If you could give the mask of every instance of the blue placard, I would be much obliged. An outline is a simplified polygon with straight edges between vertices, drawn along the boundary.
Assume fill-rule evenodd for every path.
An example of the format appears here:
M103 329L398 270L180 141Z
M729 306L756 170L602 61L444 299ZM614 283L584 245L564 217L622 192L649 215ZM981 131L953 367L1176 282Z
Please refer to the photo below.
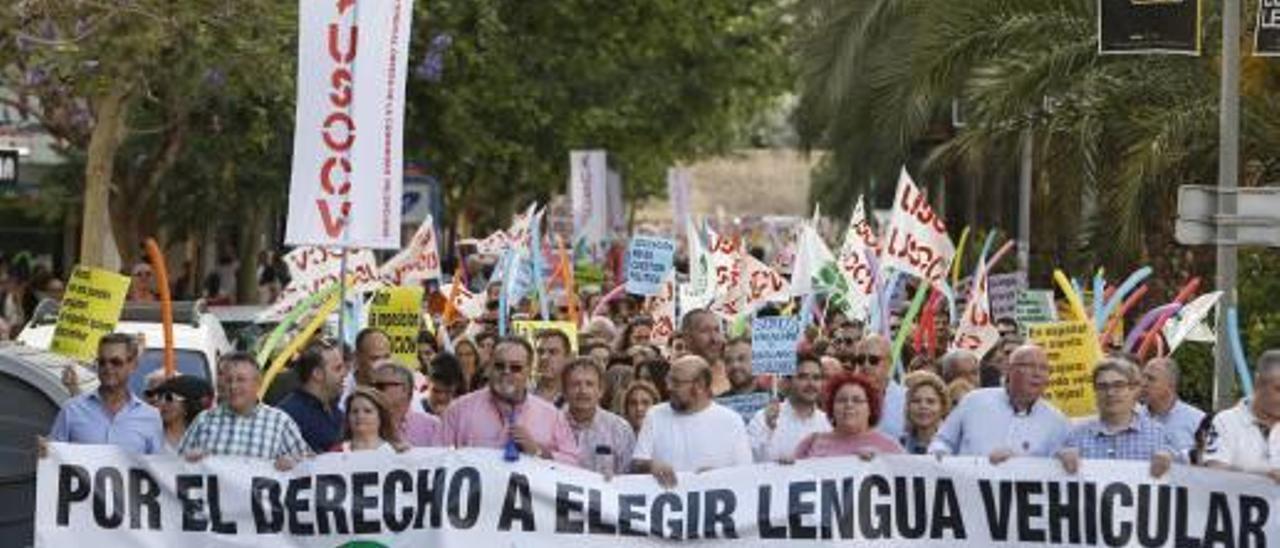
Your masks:
M797 317L792 316L756 317L752 323L752 369L755 374L793 375L797 364L797 347L801 334L801 323Z
M757 392L749 394L730 396L726 396L715 398L715 402L732 410L742 416L745 422L749 423L756 413L768 405L771 397L768 392Z
M676 247L674 241L664 238L636 236L631 239L627 257L627 274L626 289L628 293L644 296L651 296L660 293L663 280L672 267Z

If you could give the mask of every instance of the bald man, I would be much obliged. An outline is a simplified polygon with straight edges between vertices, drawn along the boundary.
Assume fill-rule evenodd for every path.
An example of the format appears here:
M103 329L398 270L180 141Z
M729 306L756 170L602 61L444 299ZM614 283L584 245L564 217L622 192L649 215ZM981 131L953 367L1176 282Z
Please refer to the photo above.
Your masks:
M968 393L942 424L929 448L929 452L940 455L986 455L994 465L1015 456L1047 457L1057 453L1069 432L1069 423L1066 417L1042 397L1049 383L1049 367L1047 354L1039 346L1027 344L1019 347L1010 354L1004 387L985 388Z
M712 401L711 383L712 375L710 364L700 356L689 355L677 359L672 365L666 379L670 401L651 408L645 418L637 438L632 468L635 472L652 474L663 487L675 486L677 472L698 472L711 469L750 464L753 460L745 425L739 414Z
M880 393L882 404L879 422L875 428L892 439L900 439L904 433L905 425L906 389L890 378L891 345L885 337L877 334L870 334L854 345L852 354L847 357L855 372L865 375L873 381Z

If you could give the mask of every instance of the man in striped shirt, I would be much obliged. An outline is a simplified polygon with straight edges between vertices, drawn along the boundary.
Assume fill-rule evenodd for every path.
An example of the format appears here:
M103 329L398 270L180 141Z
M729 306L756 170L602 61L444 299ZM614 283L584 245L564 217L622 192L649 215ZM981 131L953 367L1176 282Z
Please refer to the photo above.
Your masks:
M221 402L214 408L201 413L186 432L178 447L178 453L195 463L207 455L237 456L273 460L279 470L289 470L310 451L295 422L284 412L260 403L257 398L261 380L259 368L254 358L246 353L231 353L218 360L218 386Z

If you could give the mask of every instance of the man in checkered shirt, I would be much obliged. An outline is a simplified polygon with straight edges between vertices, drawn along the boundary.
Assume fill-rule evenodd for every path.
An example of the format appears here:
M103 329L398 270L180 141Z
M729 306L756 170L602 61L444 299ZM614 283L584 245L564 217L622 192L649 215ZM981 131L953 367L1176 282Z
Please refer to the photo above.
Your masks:
M1075 427L1057 455L1067 472L1073 474L1080 468L1080 459L1113 460L1136 460L1151 461L1150 472L1153 477L1159 477L1168 471L1174 459L1182 461L1180 453L1176 449L1176 440L1162 425L1136 411L1137 398L1141 388L1140 372L1136 365L1124 359L1108 358L1098 363L1093 370L1093 383L1099 416Z
M178 453L193 463L209 455L237 456L273 460L279 470L288 470L309 453L309 448L294 421L284 412L259 402L258 396L261 380L258 364L252 356L246 353L231 353L219 359L218 378L219 405L200 414L188 429L178 447Z

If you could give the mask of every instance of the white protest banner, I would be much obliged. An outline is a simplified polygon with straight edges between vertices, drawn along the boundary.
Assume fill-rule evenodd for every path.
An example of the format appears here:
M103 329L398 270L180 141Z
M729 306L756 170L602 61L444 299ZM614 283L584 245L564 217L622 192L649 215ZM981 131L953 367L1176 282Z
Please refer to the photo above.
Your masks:
M341 264L344 251L314 247L300 247L289 252L283 258L290 272L291 281L283 290L280 297L271 307L260 314L259 318L267 321L280 319L306 298L339 281L341 274ZM347 275L354 279L352 293L361 294L374 291L382 285L376 260L372 252L366 249L350 252L347 263Z
M477 320L484 314L486 303L484 294L475 294L463 285L458 287L455 293L452 283L441 286L440 291L442 295L453 295L453 306L461 315L469 320Z
M607 214L609 238L614 239L625 239L627 231L627 217L624 203L622 175L615 171L608 170L606 190L607 190Z
M1016 317L1017 301L1019 295L1028 288L1027 276L1025 271L1016 271L1012 272L988 275L987 290L992 318L997 319L1012 319Z
M358 3L352 0L332 2L299 1L299 26L296 119L286 244L355 248L396 249L400 247L403 153L402 139L408 45L414 0Z
M575 232L575 239L584 238L589 246L603 241L607 238L608 226L607 164L605 151L601 150L570 151L570 196L572 204Z
M971 351L981 359L999 342L1000 334L994 323L991 313L988 291L989 281L985 263L979 265L972 291L951 344L952 349L963 349Z
M1181 309L1178 314L1177 321L1168 321L1163 330L1168 348L1168 354L1172 354L1198 327L1202 329L1203 323L1223 295L1221 291L1216 291L1199 296Z
M428 214L426 218L415 234L407 247L383 265L380 269L380 276L386 284L396 286L420 286L422 281L441 278L441 263L437 237L432 216Z
M38 460L35 511L35 547L132 548L138 546L364 548L412 546L635 548L681 545L707 547L914 546L948 548L1045 545L1166 546L1272 546L1280 526L1280 500L1273 485L1254 475L1178 465L1160 479L1151 478L1147 461L1084 461L1078 475L1065 474L1056 459L1016 458L994 467L986 458L882 455L870 460L848 457L802 460L788 466L772 463L678 474L676 488L664 489L649 475L620 475L608 481L593 472L533 457L505 463L500 451L489 449L416 449L400 454L377 451L325 454L306 460L290 472L277 472L269 461L210 456L196 465L171 456L137 456L113 446L51 443L47 457Z
M865 214L862 197L860 195L846 231L838 259L838 266L848 288L841 296L842 306L848 316L861 321L867 320L875 291L875 271L869 257L878 257L880 252L880 243Z
M688 311L695 309L704 308L709 305L714 295L715 283L709 255L703 243L701 233L691 220L686 231L689 277L689 282L680 286L679 291L679 305L681 318Z
M727 321L732 321L746 309L747 290L742 283L742 270L739 258L741 242L739 238L722 236L708 230L711 245L708 253L710 268L713 277L714 297L708 309Z
M802 327L799 318L795 316L778 316L774 317L757 317L752 322L751 342L752 358L752 370L754 374L794 375L797 364L797 347L802 334Z
M667 276L668 271L672 271L676 245L674 241L664 238L645 236L634 236L629 244L627 259L626 292L643 296L652 296L661 291L663 282Z
M746 311L754 311L771 302L778 303L785 303L789 298L788 290L789 286L788 280L772 268L749 254L741 251L740 256L742 279L747 285Z
M682 235L690 219L690 175L687 169L671 167L667 171L667 179L668 199L672 208L672 221L673 230L676 236Z
M885 231L880 264L881 270L894 269L922 279L935 286L942 286L956 250L948 235L944 220L936 214L904 168L901 173L888 226Z
M664 349L678 326L676 320L676 272L673 267L667 273L658 293L648 298L643 309L653 320L650 338L652 343Z
M1026 326L1038 323L1052 323L1058 321L1057 308L1052 290L1027 289L1020 293L1016 305L1015 318L1025 336Z

